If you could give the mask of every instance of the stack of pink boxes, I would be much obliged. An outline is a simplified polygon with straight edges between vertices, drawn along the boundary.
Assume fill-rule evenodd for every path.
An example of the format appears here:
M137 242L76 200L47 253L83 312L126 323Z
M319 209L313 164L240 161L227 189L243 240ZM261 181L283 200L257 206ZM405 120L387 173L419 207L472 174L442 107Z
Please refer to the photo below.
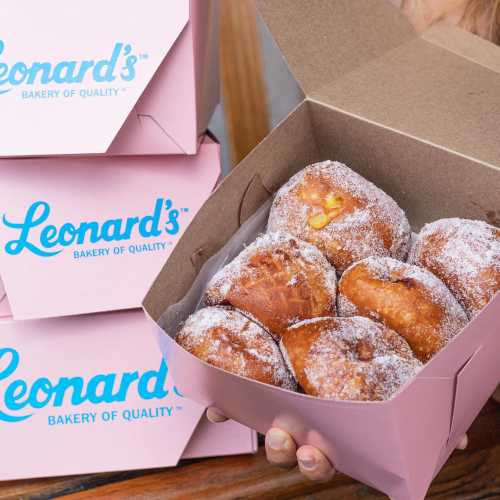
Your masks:
M83 473L176 465L181 456L188 457L253 452L256 445L254 432L231 422L215 426L203 420L203 408L182 397L182 381L173 381L152 336L139 304L177 241L213 189L220 175L219 145L203 134L218 99L217 30L217 0L146 1L141 3L89 0L84 3L65 2L52 6L32 0L3 0L0 6L0 203L0 392L0 437L3 452L0 461L0 479Z

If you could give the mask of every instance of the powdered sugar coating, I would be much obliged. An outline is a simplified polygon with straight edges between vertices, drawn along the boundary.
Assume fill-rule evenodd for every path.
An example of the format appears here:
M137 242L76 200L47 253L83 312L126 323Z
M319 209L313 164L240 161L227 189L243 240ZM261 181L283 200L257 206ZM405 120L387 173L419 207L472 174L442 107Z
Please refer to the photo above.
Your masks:
M264 234L239 254L235 259L216 274L207 286L206 301L209 305L229 304L256 319L278 339L282 331L292 324L305 318L336 314L336 290L337 280L335 270L317 248L288 234L279 232Z
M395 201L380 189L342 163L329 161L324 161L307 167L295 175L278 191L271 210L268 225L268 232L285 231L313 244L322 250L338 272L343 272L350 264L369 256L391 256L401 260L405 259L408 253L411 232L408 220ZM302 192L310 189L326 191L339 196L345 201L346 209L320 230L311 227L310 220L316 208L303 200Z
M418 234L414 232L411 233L409 248L408 255L406 261L407 262L411 264L415 263L414 262L415 250L418 239Z
M468 220L455 218L441 220L425 225L419 235L412 254L412 262L428 269L438 276L451 290L465 309L471 318L480 312L491 300L500 289L500 229L481 221Z
M295 381L297 381L297 376L295 372L295 370L290 359L288 355L288 353L283 343L283 339L281 338L279 342L279 347L288 370L291 374ZM296 323L299 324L301 323Z
M223 307L207 307L196 312L188 318L181 330L177 333L176 340L184 349L210 364L244 377L250 378L295 391L296 385L291 375L287 369L279 348L268 333L258 325L239 312Z
M357 306L345 295L339 292L337 299L338 311L339 316L346 317L351 317L359 315L359 311Z
M421 365L413 355L409 346L399 335L382 325L363 317L351 318L322 318L299 323L290 328L283 338L280 346L284 356L295 372L296 379L308 394L330 399L355 400L388 400L412 377L416 374Z
M407 340L420 360L426 361L430 358L464 328L468 320L465 312L453 295L441 280L425 269L387 257L370 257L351 266L344 274L339 283L338 310L340 316L353 316L362 315L383 323L393 329Z

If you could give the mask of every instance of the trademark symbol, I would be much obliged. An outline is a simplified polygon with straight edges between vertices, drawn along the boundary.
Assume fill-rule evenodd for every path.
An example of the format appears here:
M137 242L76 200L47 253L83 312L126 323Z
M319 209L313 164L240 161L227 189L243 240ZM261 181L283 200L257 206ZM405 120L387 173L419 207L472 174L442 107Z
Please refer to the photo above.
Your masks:
M140 60L147 60L149 57L149 55L145 53L144 54L140 54L139 57Z
M176 411L182 411L183 407L181 406L176 406Z
M182 207L181 212L185 213L189 212L189 208L183 208Z

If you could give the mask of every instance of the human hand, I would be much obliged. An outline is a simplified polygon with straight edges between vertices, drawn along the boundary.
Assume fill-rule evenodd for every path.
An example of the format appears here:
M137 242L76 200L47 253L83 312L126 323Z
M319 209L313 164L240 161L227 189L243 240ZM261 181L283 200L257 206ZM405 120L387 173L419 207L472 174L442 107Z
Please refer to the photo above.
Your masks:
M500 43L500 4L494 0L479 1L473 0L390 0L400 8L417 31L422 32L437 22L442 21L458 26L479 36L495 43Z
M304 476L313 481L318 482L325 482L331 479L335 473L335 469L324 454L317 448L307 445L298 447L290 434L278 428L273 427L267 433L265 437L265 448L268 461L273 465L286 468L291 468L297 465ZM207 418L212 422L216 423L224 421L228 419L220 412L216 409L210 407L207 411ZM465 450L468 445L468 437L464 436L457 447L460 450Z
M267 433L265 437L265 448L268 461L273 465L285 468L292 468L297 465L304 476L313 481L318 482L325 482L331 479L335 473L335 469L323 453L316 448L308 445L298 447L292 437L286 432L278 428L271 428ZM212 422L216 423L225 421L227 418L217 410L210 407L207 411L207 418Z

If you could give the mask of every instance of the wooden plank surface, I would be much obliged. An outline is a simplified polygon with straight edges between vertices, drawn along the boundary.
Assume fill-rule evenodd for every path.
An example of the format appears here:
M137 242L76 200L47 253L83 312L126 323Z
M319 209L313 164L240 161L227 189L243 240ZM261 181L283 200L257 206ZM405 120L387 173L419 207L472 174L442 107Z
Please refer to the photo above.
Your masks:
M145 500L168 499L217 499L221 500L246 499L331 499L342 500L355 499L372 500L385 498L385 496L339 473L330 483L314 484L304 479L297 470L282 470L268 465L262 449L256 455L221 458L185 462L178 468L159 471L130 472L33 481L6 482L0 485L0 500L24 498L39 500L60 497L70 500L93 499L138 499ZM490 401L476 420L470 431L470 445L468 451L456 451L434 482L429 493L429 498L475 500L500 498L500 404Z
M267 106L267 98L263 75L255 8L253 0L221 0L221 73L223 100L226 113L226 119L231 151L232 164L237 164L266 136L269 130L269 122Z

